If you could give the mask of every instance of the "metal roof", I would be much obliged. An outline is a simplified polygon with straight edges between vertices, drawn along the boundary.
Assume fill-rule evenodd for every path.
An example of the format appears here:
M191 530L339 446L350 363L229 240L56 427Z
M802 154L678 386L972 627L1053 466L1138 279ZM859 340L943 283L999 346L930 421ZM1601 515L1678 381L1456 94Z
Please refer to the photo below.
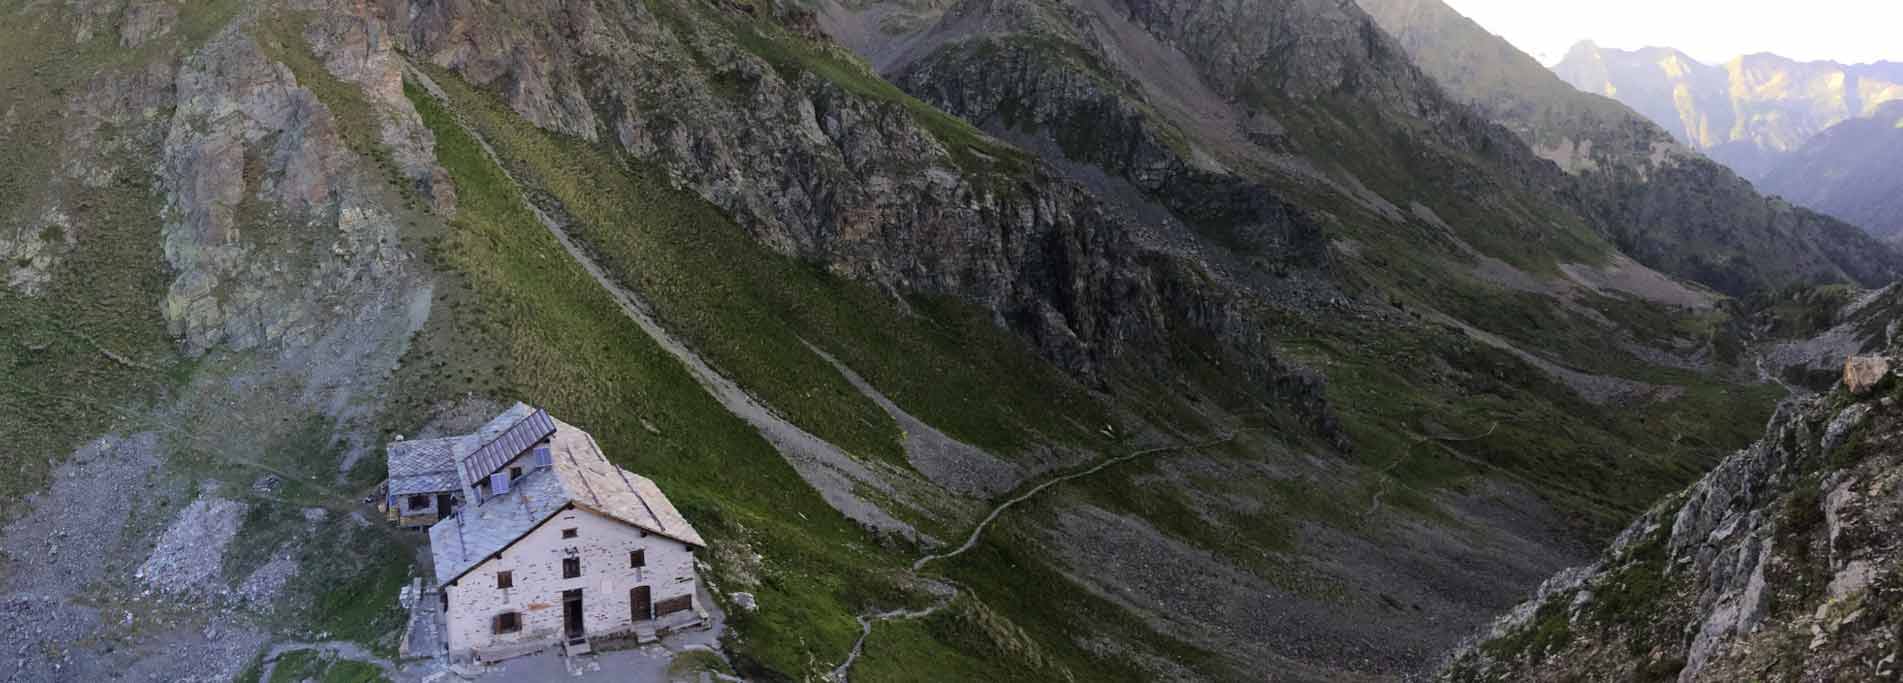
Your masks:
M555 432L555 425L546 411L538 409L513 424L500 434L463 459L461 465L465 481L473 483L486 478L498 471L515 457Z

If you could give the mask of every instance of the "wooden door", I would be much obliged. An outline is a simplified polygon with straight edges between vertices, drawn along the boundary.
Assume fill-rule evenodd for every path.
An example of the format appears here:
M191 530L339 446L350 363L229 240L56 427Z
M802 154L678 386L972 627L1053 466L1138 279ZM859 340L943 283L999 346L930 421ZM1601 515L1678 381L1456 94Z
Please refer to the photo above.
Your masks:
M631 616L634 621L644 621L652 618L651 587L643 585L632 589L630 598L631 604Z
M577 589L563 591L563 600L565 635L570 638L579 637L584 634L583 604L582 591Z

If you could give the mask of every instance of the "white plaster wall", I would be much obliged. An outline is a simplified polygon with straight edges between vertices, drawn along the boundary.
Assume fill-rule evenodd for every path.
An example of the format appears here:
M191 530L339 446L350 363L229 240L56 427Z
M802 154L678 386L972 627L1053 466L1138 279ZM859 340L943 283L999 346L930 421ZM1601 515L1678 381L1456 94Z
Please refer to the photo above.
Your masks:
M571 508L560 513L496 557L480 565L444 589L447 596L447 643L452 653L555 641L561 637L563 624L562 592L571 589L583 590L584 629L592 638L626 632L633 627L629 590L640 585L648 585L654 602L696 592L692 552L685 544L585 510ZM522 630L511 634L492 634L492 618L507 610L521 613ZM562 579L562 559L572 556L581 558L581 577ZM629 551L645 548L646 568L629 568ZM496 573L512 570L514 586L508 590L496 588ZM563 539L560 532L571 527L577 530L577 538Z

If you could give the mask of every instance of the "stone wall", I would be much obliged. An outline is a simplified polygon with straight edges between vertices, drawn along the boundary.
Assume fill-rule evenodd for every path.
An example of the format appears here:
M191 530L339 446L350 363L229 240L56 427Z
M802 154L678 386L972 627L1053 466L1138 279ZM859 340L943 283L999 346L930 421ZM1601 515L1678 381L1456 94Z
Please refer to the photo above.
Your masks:
M692 551L684 544L587 511L572 508L561 512L512 546L444 588L448 597L447 636L449 649L452 654L520 651L555 643L562 636L564 590L582 589L585 632L592 638L618 634L632 630L630 592L635 586L649 586L653 603L696 593ZM493 617L509 610L521 613L521 630L506 634L493 634ZM571 556L581 559L581 577L562 579L562 560ZM629 568L629 552L645 549L646 568ZM513 588L498 589L496 576L499 571L512 571ZM565 528L576 530L575 538L562 538Z

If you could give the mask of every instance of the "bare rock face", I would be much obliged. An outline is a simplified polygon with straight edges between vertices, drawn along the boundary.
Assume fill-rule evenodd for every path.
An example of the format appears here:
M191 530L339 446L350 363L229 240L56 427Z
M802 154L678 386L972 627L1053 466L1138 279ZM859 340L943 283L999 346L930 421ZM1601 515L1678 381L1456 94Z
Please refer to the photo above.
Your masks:
M1852 356L1847 358L1844 365L1842 381L1846 389L1854 395L1864 395L1888 377L1891 367L1889 359L1882 356Z
M163 305L167 322L193 354L221 344L240 350L277 342L305 345L319 337L332 307L356 299L373 298L399 275L406 258L397 247L396 223L375 194L373 178L358 170L367 165L344 145L330 110L283 65L271 61L249 35L234 25L184 61L177 78L177 110L163 148L161 183L167 195L163 236L165 256L177 273Z
M1442 679L1499 681L1618 680L1878 680L1896 676L1903 620L1903 542L1898 535L1903 512L1903 409L1870 398L1841 405L1846 393L1792 400L1773 417L1762 440L1730 457L1686 491L1668 498L1627 529L1596 564L1564 574L1450 660ZM1884 376L1884 357L1853 357L1858 387Z
M500 93L515 112L547 129L588 139L611 138L632 156L664 166L672 178L726 211L763 243L781 252L825 264L833 271L896 291L957 296L994 312L998 321L1025 335L1058 365L1086 377L1133 348L1155 348L1176 332L1192 329L1227 336L1245 328L1242 310L1201 265L1150 251L1135 241L1133 220L1107 207L1085 188L1053 177L1032 165L1015 173L971 170L966 155L989 152L952 149L899 102L869 96L808 75L792 79L715 29L656 16L645 3L578 3L507 8L468 2L412 3L406 30L409 53Z

